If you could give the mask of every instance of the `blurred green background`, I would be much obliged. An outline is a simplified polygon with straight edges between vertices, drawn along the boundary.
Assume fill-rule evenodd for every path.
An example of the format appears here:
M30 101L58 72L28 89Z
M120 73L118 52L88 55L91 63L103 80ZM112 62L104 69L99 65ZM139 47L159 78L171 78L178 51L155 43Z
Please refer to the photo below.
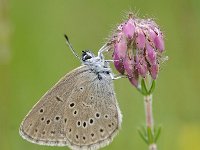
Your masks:
M121 1L109 0L105 1L75 0L34 0L30 1L26 0L0 0L0 150L20 150L24 149L35 150L63 150L67 147L53 147L39 146L25 141L19 136L18 131L19 126L23 118L31 108L44 93L67 72L80 65L79 61L72 55L65 43L64 33L68 34L74 47L80 54L82 50L90 48L96 52L103 44L115 25L121 21L127 11L132 10L139 13L140 17L146 16L156 18L156 22L159 24L165 35L166 53L169 57L169 61L164 64L158 78L156 90L155 90L153 107L155 123L164 126L158 144L159 150L200 150L200 87L200 52L199 48L200 34L200 0L170 0L166 1L154 0L150 1L140 0L125 0ZM122 128L119 134L109 146L103 149L108 150L137 149L144 150L148 148L137 133L137 128L145 124L143 101L143 97L131 86L127 80L122 79L115 81L115 87L120 107L123 113L123 121Z

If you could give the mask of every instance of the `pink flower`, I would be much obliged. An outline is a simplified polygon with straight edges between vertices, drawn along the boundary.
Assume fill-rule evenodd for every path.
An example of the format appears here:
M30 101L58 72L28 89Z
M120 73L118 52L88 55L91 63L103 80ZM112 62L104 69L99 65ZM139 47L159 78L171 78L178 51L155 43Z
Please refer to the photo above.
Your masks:
M111 43L111 49L114 49L113 59L121 61L114 61L115 68L122 74L127 74L128 77L131 84L137 87L139 82L141 78L145 78L149 73L154 81L157 77L159 71L160 61L162 57L162 53L164 50L164 42L163 35L158 26L153 20L149 19L143 19L137 18L130 14L128 20L121 23L118 27L112 38L109 43Z

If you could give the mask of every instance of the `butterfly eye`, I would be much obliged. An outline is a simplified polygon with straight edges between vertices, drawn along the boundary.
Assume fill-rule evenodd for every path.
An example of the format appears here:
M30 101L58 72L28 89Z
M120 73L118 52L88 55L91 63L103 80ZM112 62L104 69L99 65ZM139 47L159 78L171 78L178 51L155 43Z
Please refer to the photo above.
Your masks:
M84 60L91 59L92 57L88 55L85 55Z
M92 54L86 51L81 51L83 52L82 55L82 60L85 61L92 58Z

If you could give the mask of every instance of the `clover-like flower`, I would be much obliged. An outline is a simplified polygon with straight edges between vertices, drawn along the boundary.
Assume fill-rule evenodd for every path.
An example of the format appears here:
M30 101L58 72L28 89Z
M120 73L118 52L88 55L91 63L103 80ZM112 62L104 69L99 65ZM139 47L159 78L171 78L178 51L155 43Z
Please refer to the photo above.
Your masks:
M153 81L157 78L160 66L161 61L163 57L163 53L165 48L164 45L164 39L163 34L160 30L157 24L151 19L142 19L135 17L132 13L129 14L129 18L119 25L117 29L114 33L110 39L111 47L114 50L113 53L114 64L119 73L123 74L127 74L129 80L134 86L138 87L139 78L145 78L149 73Z
M138 130L140 135L144 141L148 144L150 150L157 150L157 147L156 143L161 131L161 127L157 128L154 127L153 115L152 110L152 98L153 92L155 88L155 80L157 79L161 63L165 61L168 58L163 56L164 50L165 50L163 34L156 23L151 19L141 19L136 17L130 12L128 19L122 22L117 28L109 40L108 44L109 48L108 49L112 50L114 63L116 70L121 74L127 76L132 85L136 87L139 92L144 96L144 100L146 121L146 128L142 128L141 130Z

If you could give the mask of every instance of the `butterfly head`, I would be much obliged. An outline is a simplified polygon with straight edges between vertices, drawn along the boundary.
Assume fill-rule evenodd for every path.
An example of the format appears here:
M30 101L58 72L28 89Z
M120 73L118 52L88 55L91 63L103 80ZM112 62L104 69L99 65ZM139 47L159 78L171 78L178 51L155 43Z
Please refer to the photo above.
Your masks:
M84 62L90 59L95 57L95 56L91 51L87 50L86 51L82 51L82 61Z
M109 65L104 59L104 57L102 53L100 55L96 56L91 51L87 50L86 51L82 51L82 58L81 56L82 62L83 64L88 66L97 73L102 72L110 71L111 70Z

